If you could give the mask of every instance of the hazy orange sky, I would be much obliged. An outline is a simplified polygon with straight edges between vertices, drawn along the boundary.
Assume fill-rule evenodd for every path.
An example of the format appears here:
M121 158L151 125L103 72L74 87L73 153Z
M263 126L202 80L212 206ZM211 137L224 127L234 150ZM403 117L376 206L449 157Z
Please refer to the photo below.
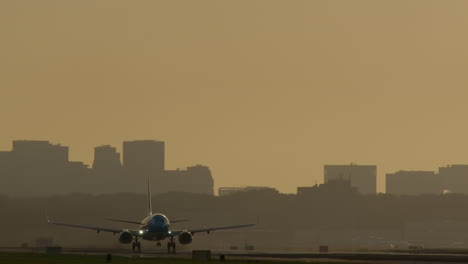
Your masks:
M124 140L153 139L166 141L166 167L172 169L201 163L210 166L215 178L215 186L264 185L273 186L284 192L295 192L295 188L323 182L323 164L374 164L378 166L378 190L384 191L384 174L400 170L434 170L446 164L468 164L468 1L461 0L315 1L173 1L45 1L1 0L0 6L0 150L10 150L13 139L42 139L69 146L71 159L91 164L94 146L105 144L117 146L120 151Z

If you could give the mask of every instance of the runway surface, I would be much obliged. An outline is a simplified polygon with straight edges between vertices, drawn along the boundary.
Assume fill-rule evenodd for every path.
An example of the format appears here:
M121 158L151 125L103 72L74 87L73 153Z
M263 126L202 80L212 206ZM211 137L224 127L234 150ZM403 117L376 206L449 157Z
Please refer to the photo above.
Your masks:
M321 262L364 263L380 263L384 264L397 263L416 263L420 264L431 263L468 263L468 255L460 254L418 254L396 253L380 253L376 252L368 253L351 252L317 253L306 252L302 253L261 252L222 252L212 251L212 259L219 259L219 255L225 255L226 259L264 260L301 261L312 263ZM63 248L63 254L108 254L108 253L119 256L128 257L155 258L191 258L191 251L182 251L175 254L169 254L159 251L142 251L142 253L133 253L128 250L116 249L65 248ZM9 252L45 252L45 249L33 248L0 248L0 251Z

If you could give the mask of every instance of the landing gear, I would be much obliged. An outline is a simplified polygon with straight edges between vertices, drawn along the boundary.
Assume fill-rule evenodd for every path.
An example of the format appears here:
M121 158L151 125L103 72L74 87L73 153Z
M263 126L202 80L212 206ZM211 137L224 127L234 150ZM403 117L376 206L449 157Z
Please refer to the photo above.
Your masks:
M168 242L167 247L168 245L168 254L176 254L176 246L175 242ZM172 247L172 251L171 253L171 249Z
M157 242L157 247L161 247L161 243L159 242Z
M142 243L138 242L138 237L135 237L135 242L132 243L132 251L134 254L136 250L134 249L137 249L137 253L141 253L141 244Z
M139 242L135 242L133 243L132 244L132 252L135 253L141 253L141 243Z
M176 244L173 240L173 237L171 237L171 241L167 243L168 250L168 254L172 254L170 253L176 254ZM172 251L171 253L171 249L172 247Z

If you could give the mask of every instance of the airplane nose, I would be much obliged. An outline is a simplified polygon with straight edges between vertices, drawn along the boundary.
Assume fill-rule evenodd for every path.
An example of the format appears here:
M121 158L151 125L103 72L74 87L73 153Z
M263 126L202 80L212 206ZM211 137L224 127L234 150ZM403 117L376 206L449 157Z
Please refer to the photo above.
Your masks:
M157 223L153 224L149 226L148 225L148 230L151 232L164 232L166 228L166 225L163 223Z

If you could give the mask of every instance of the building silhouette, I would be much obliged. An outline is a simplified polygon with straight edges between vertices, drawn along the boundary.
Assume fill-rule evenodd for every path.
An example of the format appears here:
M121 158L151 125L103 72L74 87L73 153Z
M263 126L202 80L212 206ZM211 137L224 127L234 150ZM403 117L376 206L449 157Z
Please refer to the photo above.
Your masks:
M352 186L350 180L346 179L339 178L337 179L331 179L324 183L319 185L301 187L297 187L297 195L300 197L310 197L317 194L324 194L336 196L340 196L350 194L358 194L357 188Z
M108 145L101 146L95 147L94 152L93 171L94 170L96 174L108 177L114 177L122 175L122 166L120 158L120 153L117 152L115 147Z
M449 166L439 168L439 174L442 179L443 183L443 189L455 193L468 194L468 165L447 165Z
M411 195L434 194L441 194L443 191L442 179L438 174L432 171L399 171L394 173L386 174L386 193L390 194L399 195Z
M184 170L179 169L173 170L165 170L164 175L164 181L166 184L165 188L173 192L186 192L199 193L213 195L214 185L214 181L210 170L207 166L199 165L191 166Z
M164 142L150 140L128 141L123 143L123 166L120 159L120 155L114 147L107 145L99 146L94 149L94 159L92 168L80 161L69 161L69 147L51 144L49 141L15 140L11 151L0 151L0 193L17 196L51 195L73 193L87 193L96 194L125 192L142 193L146 192L146 183L149 176L152 181L153 193L178 192L189 192L213 195L214 182L210 169L202 165L190 166L185 169L165 170L164 165Z
M12 153L16 159L21 160L25 162L36 163L42 163L64 164L68 162L69 158L69 151L68 147L59 145L55 145L51 144L47 141L23 140L14 140L13 143L13 148Z
M92 173L86 165L81 162L73 162L69 161L69 150L67 146L55 145L47 141L25 140L14 140L12 151L3 152L0 156L0 170L1 192L14 195L37 195L60 194L89 189L85 184L91 180Z
M365 194L376 194L376 189L377 167L374 165L361 165L352 164L348 165L324 165L324 182L326 183L330 181L339 179L349 181L352 187L355 187L360 193Z

